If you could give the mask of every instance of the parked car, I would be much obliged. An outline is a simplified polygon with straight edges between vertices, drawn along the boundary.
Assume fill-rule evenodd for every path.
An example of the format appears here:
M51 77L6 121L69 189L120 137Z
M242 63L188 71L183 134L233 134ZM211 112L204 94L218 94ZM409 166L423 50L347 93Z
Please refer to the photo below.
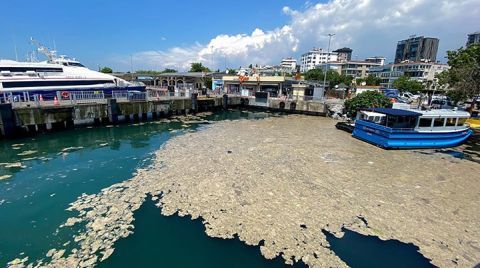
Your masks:
M433 99L431 103L431 107L434 109L453 109L454 107L453 103L451 101L442 99Z
M411 93L409 92L405 92L400 95L400 96L404 98L409 99L413 101L413 100L417 100L420 96L421 95Z

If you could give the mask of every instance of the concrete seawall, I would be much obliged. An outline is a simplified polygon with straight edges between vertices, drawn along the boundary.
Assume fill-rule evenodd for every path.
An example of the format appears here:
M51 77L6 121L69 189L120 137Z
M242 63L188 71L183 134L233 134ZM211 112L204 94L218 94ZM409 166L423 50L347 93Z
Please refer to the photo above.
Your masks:
M210 111L218 109L225 109L239 107L308 114L325 116L326 107L324 103L320 101L286 100L272 98L259 102L253 97L245 97L224 95L206 98L198 98L194 96L190 98L152 99L140 101L119 101L115 99L105 99L89 103L75 104L61 103L57 105L11 104L0 104L0 137L14 137L40 132L71 128L77 126L108 124L113 124L125 122L151 120L172 115L186 114L201 111Z

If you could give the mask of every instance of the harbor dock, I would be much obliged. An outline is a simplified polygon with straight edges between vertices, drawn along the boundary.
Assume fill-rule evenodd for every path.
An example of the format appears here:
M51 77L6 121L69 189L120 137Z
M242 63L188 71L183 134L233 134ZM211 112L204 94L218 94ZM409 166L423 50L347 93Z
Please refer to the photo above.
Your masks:
M114 92L111 96L107 96L101 92L77 92L69 94L66 98L58 93L55 100L41 100L29 98L9 101L0 104L0 137L15 137L19 135L27 135L39 132L52 131L91 125L103 125L151 120L168 117L172 115L181 115L203 111L210 111L218 109L225 109L238 107L325 116L326 112L326 103L321 100L315 100L272 98L261 92L254 96L227 95L199 96L195 93L184 96L170 96L160 95L152 91L134 93L124 92Z

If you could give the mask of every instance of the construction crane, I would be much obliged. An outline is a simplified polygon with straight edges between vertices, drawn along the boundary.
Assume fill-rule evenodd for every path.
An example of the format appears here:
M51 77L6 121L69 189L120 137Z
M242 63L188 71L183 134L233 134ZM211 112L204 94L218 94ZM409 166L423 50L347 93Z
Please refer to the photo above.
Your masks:
M32 37L31 36L30 41L31 44L36 46L37 47L37 51L45 55L49 60L49 62L53 62L56 58L56 52L55 50L51 50L36 40Z

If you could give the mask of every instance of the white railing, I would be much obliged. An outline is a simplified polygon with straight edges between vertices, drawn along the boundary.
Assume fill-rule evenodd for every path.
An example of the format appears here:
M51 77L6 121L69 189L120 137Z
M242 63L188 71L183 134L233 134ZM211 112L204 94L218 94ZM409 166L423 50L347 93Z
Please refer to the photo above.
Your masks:
M83 103L87 103L98 102L99 100L103 100L105 99L105 95L103 91L74 91L70 92L64 91L62 92L57 92L57 98L62 101L66 101L70 100L72 104Z
M112 91L112 99L116 99L118 101L143 101L147 100L147 93L145 92L122 91L121 91Z

